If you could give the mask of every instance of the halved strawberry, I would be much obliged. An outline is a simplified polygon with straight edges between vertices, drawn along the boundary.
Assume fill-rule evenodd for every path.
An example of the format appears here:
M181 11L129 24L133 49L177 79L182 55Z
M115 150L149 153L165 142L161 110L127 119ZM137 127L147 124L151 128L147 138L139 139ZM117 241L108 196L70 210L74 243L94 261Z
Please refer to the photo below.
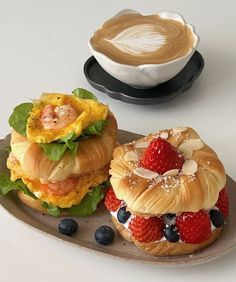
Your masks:
M167 171L173 169L181 169L184 162L184 158L169 142L159 137L153 139L141 157L140 164L143 167L152 171L154 171L160 174L164 174Z
M122 201L118 199L117 198L112 188L109 188L109 189L106 195L104 203L106 207L109 211L113 211L113 212L117 211L117 210L120 206Z
M128 227L134 239L140 242L153 242L161 239L163 235L163 231L164 225L163 220L162 218L154 217L147 218L139 216L135 216L130 222Z
M185 212L179 216L176 217L176 226L180 235L180 238L183 242L193 244L199 244L209 239L212 233L211 228L211 221L208 212L204 211L200 211L196 213L190 212Z
M216 205L222 213L223 214L225 218L227 218L229 209L229 201L227 189L225 186L221 191L220 191L218 200L216 204Z

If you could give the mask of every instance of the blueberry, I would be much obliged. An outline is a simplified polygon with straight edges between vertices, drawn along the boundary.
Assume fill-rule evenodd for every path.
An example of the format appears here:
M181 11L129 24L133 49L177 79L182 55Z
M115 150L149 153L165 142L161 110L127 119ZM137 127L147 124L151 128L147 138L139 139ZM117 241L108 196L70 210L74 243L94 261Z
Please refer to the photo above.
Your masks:
M126 223L129 218L131 215L132 214L128 211L126 211L126 206L122 207L121 207L118 212L117 214L117 218L119 222L124 224L125 223Z
M225 221L223 214L222 215L221 211L213 209L211 210L210 211L210 217L213 224L216 228L218 228L224 225L224 221Z
M166 225L165 229L164 230L164 235L166 239L167 240L171 242L175 242L179 241L179 236L176 230L176 227L172 225Z
M58 226L59 231L63 234L67 235L68 236L72 236L78 229L78 224L75 220L71 219L65 219L61 220Z
M102 226L101 226L95 231L95 235L94 235L96 242L102 245L108 245L112 243L114 239L115 234L114 230L111 227L104 225Z
M171 213L167 213L169 214L165 214L165 217L170 220L174 219L176 215Z

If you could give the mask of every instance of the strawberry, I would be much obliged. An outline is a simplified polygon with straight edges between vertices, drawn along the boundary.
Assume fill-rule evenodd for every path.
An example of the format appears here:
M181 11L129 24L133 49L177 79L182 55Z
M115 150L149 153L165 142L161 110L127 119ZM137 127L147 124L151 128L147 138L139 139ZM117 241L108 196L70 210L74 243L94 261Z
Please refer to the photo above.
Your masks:
M153 139L143 154L140 161L140 165L145 168L156 172L160 174L164 174L167 171L173 169L181 169L184 162L184 157L180 155L180 154L169 142L159 137Z
M225 187L220 191L218 200L216 204L216 206L217 206L224 216L224 218L227 218L228 215L229 205L228 193L226 187Z
M164 225L163 220L162 218L154 217L147 218L139 216L135 216L130 222L128 227L134 239L140 242L153 242L161 239L163 235L163 231Z
M108 193L107 191L106 197L104 203L106 207L108 210L113 212L118 211L116 210L120 207L121 201L122 200L117 199L117 198L112 188L109 188Z
M185 212L179 216L176 217L176 226L180 235L181 240L186 243L195 244L199 244L209 239L212 233L211 228L211 221L208 212L200 210L200 211L196 213L190 212Z

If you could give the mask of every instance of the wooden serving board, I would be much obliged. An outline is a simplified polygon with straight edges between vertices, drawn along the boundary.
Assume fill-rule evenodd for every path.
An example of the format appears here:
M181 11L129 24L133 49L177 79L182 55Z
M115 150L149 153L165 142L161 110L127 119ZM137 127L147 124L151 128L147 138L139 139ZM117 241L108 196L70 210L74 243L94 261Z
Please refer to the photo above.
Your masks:
M108 246L101 246L96 243L94 239L94 233L97 228L102 225L108 225L115 229L115 228L111 221L110 215L106 210L103 204L100 204L98 209L92 216L86 217L79 217L75 218L79 225L79 230L72 238L59 233L57 227L60 219L45 215L43 215L27 207L20 202L15 194L16 193L10 193L6 196L2 197L0 195L0 205L14 217L26 225L27 228L33 228L41 232L46 236L51 236L62 241L62 243L70 243L94 252L94 255L99 255L104 254L125 259L149 263L153 263L161 265L190 265L203 263L219 257L225 254L231 250L236 246L236 227L235 223L236 211L236 183L229 177L227 177L227 184L229 192L230 204L230 209L228 222L224 229L222 234L218 240L210 246L192 255L188 255L167 257L154 257L144 253L134 246L134 244L126 241L117 233L116 234L114 242ZM2 150L5 146L9 145L10 136L8 135L5 139L0 141L0 168L0 172L8 172L5 164L8 153ZM119 142L124 143L140 138L141 135L121 130L119 132ZM0 216L4 216L2 212Z

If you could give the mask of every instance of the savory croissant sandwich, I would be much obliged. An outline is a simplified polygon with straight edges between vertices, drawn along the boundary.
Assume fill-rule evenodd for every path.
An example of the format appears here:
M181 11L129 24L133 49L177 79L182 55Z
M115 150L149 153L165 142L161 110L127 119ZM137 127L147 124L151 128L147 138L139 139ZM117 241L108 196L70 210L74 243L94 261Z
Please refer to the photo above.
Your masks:
M10 170L12 184L7 183L15 190L19 190L18 195L21 201L33 208L57 216L65 214L83 216L93 213L104 195L103 188L109 178L109 167L113 151L116 145L117 137L117 125L116 120L107 105L98 102L93 94L83 89L76 89L72 95L53 93L44 93L39 100L17 106L8 121L13 129L11 135L11 152L7 160L7 166Z
M112 220L119 232L126 240L131 241L139 248L153 255L175 255L192 253L209 245L220 235L228 213L228 199L226 187L226 175L222 164L213 150L201 140L198 134L192 128L175 128L164 130L116 148L114 152L110 170L112 187L106 195L105 204L112 216Z

